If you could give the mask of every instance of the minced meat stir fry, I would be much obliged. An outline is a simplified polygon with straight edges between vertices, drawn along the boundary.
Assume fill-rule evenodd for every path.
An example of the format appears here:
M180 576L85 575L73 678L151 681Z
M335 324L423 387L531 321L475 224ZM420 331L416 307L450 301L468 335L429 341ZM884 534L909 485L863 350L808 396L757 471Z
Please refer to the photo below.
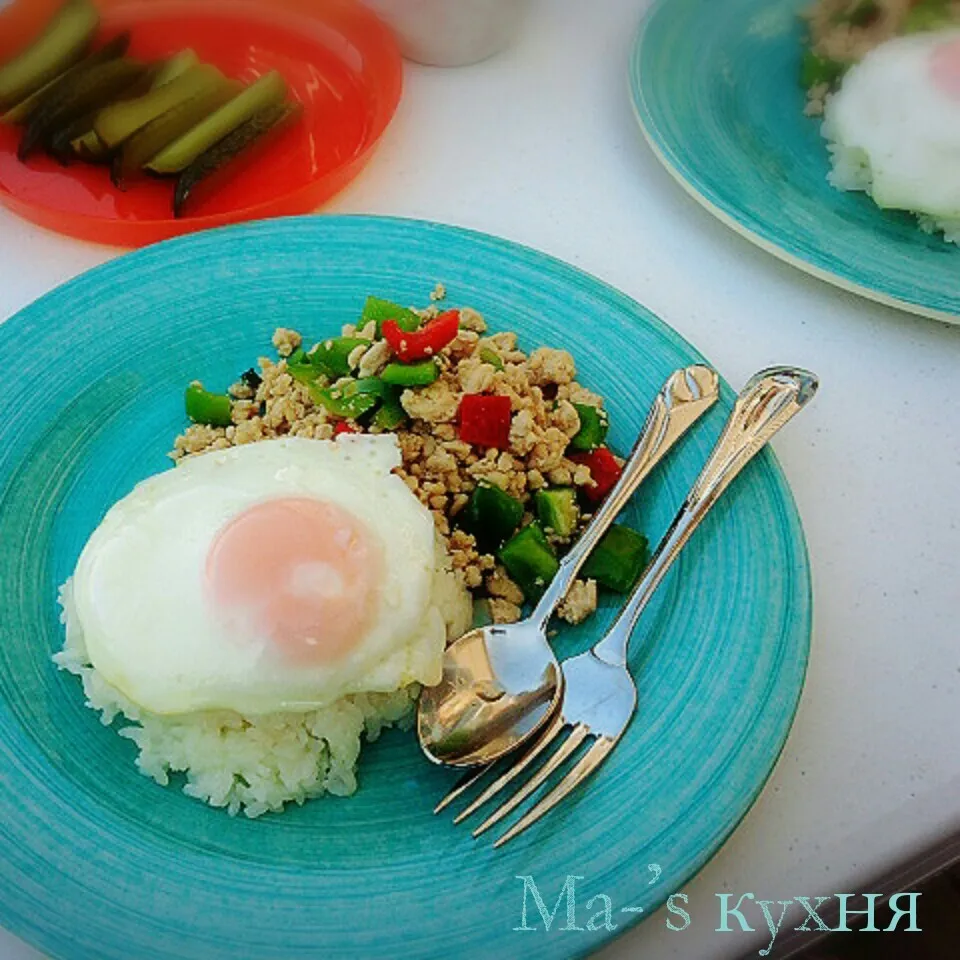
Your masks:
M489 333L485 319L472 308L442 309L445 290L438 284L426 309L413 309L370 296L357 323L344 326L340 336L307 344L300 332L281 327L273 337L279 359L262 358L224 394L211 393L196 381L186 389L186 407L193 424L174 441L173 460L266 439L294 436L328 440L345 433L396 433L403 460L399 475L433 515L439 534L445 538L458 575L480 604L479 616L501 623L517 621L524 603L534 600L557 571L558 561L620 476L622 463L605 445L608 423L602 397L579 385L574 358L566 351L543 346L525 354L513 332ZM558 612L568 623L580 623L597 608L598 588L629 591L647 561L647 540L633 530L617 526L601 542Z

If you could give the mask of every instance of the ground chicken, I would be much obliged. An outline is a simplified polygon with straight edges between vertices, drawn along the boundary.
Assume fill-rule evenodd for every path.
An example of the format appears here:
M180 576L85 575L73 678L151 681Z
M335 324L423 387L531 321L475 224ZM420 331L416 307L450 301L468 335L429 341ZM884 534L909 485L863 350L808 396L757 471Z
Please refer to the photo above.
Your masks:
M532 413L528 410L521 410L513 417L509 437L511 450L520 456L524 456L531 452L536 445L538 438L535 421Z
M220 439L226 439L226 433L224 429L201 424L193 424L181 436L176 439L175 446L172 456L176 459L206 452Z
M497 566L494 572L486 578L486 585L487 591L491 597L502 599L520 607L524 601L524 595L518 584L511 580L502 566Z
M358 377L363 378L378 376L392 357L392 350L387 340L379 340L371 347L365 350L358 363Z
M592 580L576 580L569 590L557 611L559 616L567 622L575 625L581 623L596 611L597 605L597 582Z
M236 425L233 440L236 445L242 445L255 442L265 438L262 419L255 417Z
M444 352L452 361L456 361L468 358L474 355L479 338L477 333L461 329L455 340L448 346Z
M236 400L245 400L253 398L255 394L255 389L249 384L242 380L234 384L229 389L229 394Z
M589 467L583 464L574 464L572 472L573 483L577 486L587 486L593 483L592 475Z
M528 458L529 466L542 472L553 470L562 464L569 439L565 433L555 427L551 427L544 431L534 445Z
M404 391L401 397L401 404L409 416L432 423L451 422L456 418L460 400L460 395L446 378L442 378L429 386L415 390L409 389Z
M490 350L494 353L505 363L514 363L526 361L526 355L521 351L517 349L517 335L511 332L501 332L486 338L478 340L478 348L482 350Z
M477 550L475 538L461 530L454 530L451 534L448 542L453 568L455 572L469 589L477 589L483 582L483 572L493 568L495 562L492 557L481 555Z
M602 409L604 405L603 398L575 382L568 385L560 385L557 392L557 398L559 401L568 400L572 403L577 403L596 407Z
M561 430L568 438L572 438L580 431L580 418L573 404L567 400L559 400L551 418L552 425Z
M260 406L252 400L236 400L232 405L231 414L234 425L256 417Z
M347 358L348 368L352 371L357 371L364 356L370 348L368 344L360 344L351 351Z
M462 329L479 334L485 333L487 329L487 325L481 314L472 308L462 308L460 311L460 321Z
M302 337L297 331L285 328L278 328L275 332L273 338L273 344L278 353L281 357L288 357L296 351L301 345L302 341Z
M521 619L522 612L522 608L518 605L507 600L498 598L491 598L489 602L490 614L492 619L495 624L504 624L515 623Z
M496 371L493 366L476 357L469 357L460 361L457 367L457 373L462 391L466 394L480 394L488 391L493 387Z
M531 353L527 365L531 383L535 385L543 385L550 384L559 385L572 383L576 376L576 368L573 358L567 351L545 347L541 347Z

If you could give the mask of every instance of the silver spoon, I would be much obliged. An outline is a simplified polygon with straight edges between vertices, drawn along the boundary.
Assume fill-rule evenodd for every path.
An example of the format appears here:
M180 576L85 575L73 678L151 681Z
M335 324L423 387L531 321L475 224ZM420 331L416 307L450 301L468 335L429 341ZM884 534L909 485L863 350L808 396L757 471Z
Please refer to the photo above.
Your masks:
M637 489L683 434L714 404L718 396L718 375L706 366L696 365L673 373L657 396L620 479L572 550L561 560L560 569L528 619L515 624L489 626L471 631L446 648L441 683L422 692L418 710L418 739L428 759L454 767L487 764L503 756L543 726L559 704L563 691L562 673L546 637L546 626L588 557Z

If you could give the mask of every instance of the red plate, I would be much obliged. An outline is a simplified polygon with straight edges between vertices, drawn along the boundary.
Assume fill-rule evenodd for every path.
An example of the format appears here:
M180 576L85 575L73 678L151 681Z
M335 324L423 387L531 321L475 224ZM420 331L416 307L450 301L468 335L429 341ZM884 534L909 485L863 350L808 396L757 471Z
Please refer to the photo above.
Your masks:
M281 134L251 163L202 200L181 220L171 218L172 184L146 180L131 185L125 194L111 185L107 169L78 164L65 169L44 155L20 164L15 155L20 130L0 126L0 201L23 217L57 232L112 245L139 246L180 234L241 221L310 212L335 195L361 171L396 110L402 89L402 62L392 35L372 13L349 0L99 0L106 39L126 29L132 32L131 56L160 59L188 47L231 77L248 82L275 68L287 79L292 96L304 104L303 118ZM60 5L60 0L21 0L0 17L0 58L27 43Z

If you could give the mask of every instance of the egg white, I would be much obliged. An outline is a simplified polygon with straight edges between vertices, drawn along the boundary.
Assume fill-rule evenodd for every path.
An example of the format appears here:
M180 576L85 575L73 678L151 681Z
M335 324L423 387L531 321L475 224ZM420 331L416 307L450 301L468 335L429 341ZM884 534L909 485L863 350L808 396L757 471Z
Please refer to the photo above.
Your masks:
M935 85L931 72L931 57L939 45L960 39L960 30L902 36L878 46L848 72L839 91L827 100L823 135L845 148L862 151L862 160L872 176L871 196L880 207L908 210L944 219L960 216L960 103Z
M392 469L401 463L395 437L344 437L333 443L292 437L207 453L146 481L111 508L82 551L73 580L76 609L92 665L126 697L144 709L163 716L209 709L231 709L247 715L319 708L352 693L394 691L413 682L437 683L449 619L443 611L453 577L438 568L436 537L432 517ZM204 578L207 554L218 532L236 515L261 501L281 497L311 497L337 504L364 524L384 550L384 576L372 625L345 657L334 663L305 665L286 661L266 638L235 635L209 600Z

